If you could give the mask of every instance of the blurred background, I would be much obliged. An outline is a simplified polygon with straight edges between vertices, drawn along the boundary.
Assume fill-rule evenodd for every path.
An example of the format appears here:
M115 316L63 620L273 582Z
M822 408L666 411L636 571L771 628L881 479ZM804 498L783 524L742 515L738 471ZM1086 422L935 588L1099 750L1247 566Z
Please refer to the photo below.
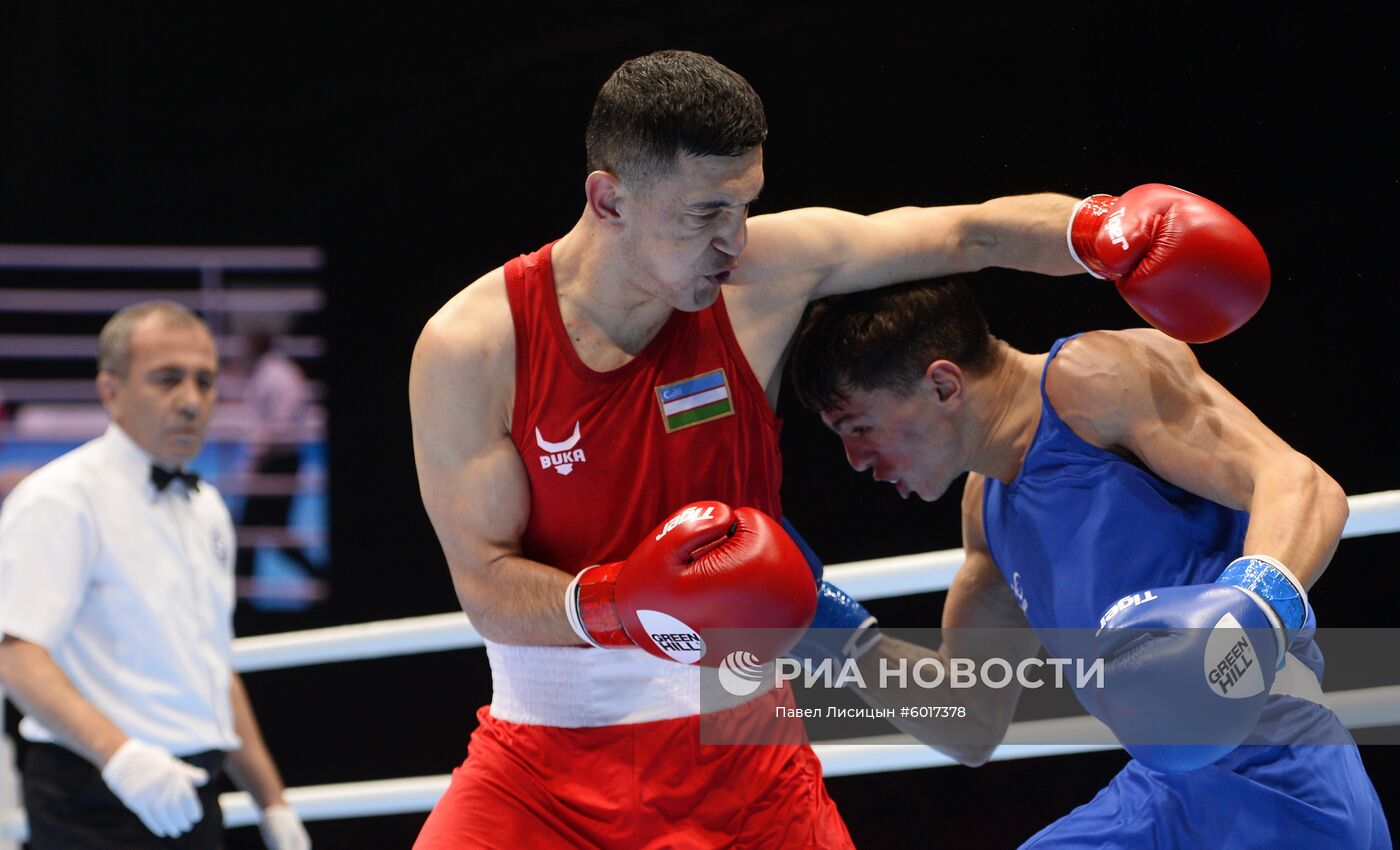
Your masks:
M1271 257L1274 289L1259 315L1231 338L1195 348L1203 365L1285 439L1320 463L1353 495L1400 487L1391 404L1400 386L1400 361L1392 352L1400 304L1387 272L1396 196L1394 43L1386 27L1358 10L1214 9L1136 21L1064 18L1055 10L918 10L878 3L826 11L804 4L720 4L658 12L649 4L476 12L449 3L332 14L286 5L195 10L173 4L33 5L6 10L0 38L0 236L15 262L0 266L0 497L28 469L100 432L104 420L90 388L96 331L115 308L155 292L201 309L220 337L223 402L199 470L219 483L240 526L240 636L458 610L444 560L417 496L405 380L419 329L446 299L483 273L564 233L583 209L584 129L596 90L620 61L658 48L708 52L749 78L767 105L766 188L754 214L815 204L868 213L896 206L965 203L1021 192L1118 193L1144 181L1175 184L1220 202L1253 228ZM462 760L476 709L491 698L485 655L473 650L248 674L248 688L289 786L444 773ZM833 779L827 783L859 846L883 848L958 842L1008 848L1093 795L1127 758L1113 752ZM836 439L784 393L785 511L828 563L958 547L957 499L912 503L848 469ZM970 277L995 333L1026 351L1075 331L1143 324L1106 284L991 270ZM1323 626L1393 625L1400 536L1346 540L1312 598ZM317 848L408 848L424 815L396 815L309 824ZM1393 822L1400 817L1400 747L1366 746L1362 752ZM937 624L941 593L872 602L883 623L910 627ZM231 830L230 848L260 847L254 829Z

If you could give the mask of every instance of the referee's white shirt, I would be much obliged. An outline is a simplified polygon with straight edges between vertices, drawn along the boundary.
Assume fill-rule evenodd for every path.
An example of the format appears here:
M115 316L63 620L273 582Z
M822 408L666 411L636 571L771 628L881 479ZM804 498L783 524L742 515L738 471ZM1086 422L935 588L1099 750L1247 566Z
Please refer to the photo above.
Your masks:
M234 583L234 530L227 507L213 485L203 481L191 492L178 479L158 494L150 480L151 458L114 423L102 435L33 472L18 485L0 508L0 631L45 647L83 696L131 737L160 745L180 756L213 749L236 750L242 745L234 730L230 696ZM19 731L27 740L53 742L53 734L34 718L26 716Z

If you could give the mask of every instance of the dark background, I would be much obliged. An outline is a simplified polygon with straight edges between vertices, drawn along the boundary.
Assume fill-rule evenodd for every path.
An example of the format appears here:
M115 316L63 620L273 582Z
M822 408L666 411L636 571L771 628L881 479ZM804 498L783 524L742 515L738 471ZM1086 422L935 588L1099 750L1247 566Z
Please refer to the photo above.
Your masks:
M558 12L525 4L471 13L450 4L326 14L230 5L197 14L173 4L114 3L92 8L6 9L0 29L0 242L164 244L316 244L327 252L334 596L323 606L298 614L239 611L242 635L456 610L446 566L417 496L405 384L416 333L443 301L482 273L565 232L582 210L583 130L595 90L620 61L659 48L707 51L749 78L768 107L767 184L755 214L814 204L870 212L895 206L960 203L1031 191L1121 192L1141 182L1167 182L1207 195L1249 223L1271 256L1274 289L1258 317L1229 339L1196 348L1202 363L1284 438L1319 462L1353 495L1400 487L1391 415L1400 374L1392 350L1398 302L1386 265L1395 239L1394 41L1381 21L1340 6L1315 15L1279 8L1171 13L1125 21L1119 6L1073 21L1051 11L918 12L866 2L837 13L800 5L714 4L661 13L642 5ZM475 708L489 700L489 673L480 650L252 674L247 683L289 785L446 773L462 759ZM860 846L1011 846L1095 793L1126 758L1114 753L830 780L828 784ZM956 501L912 503L846 468L836 440L784 398L785 510L829 563L958 546ZM1073 331L1142 324L1108 285L990 270L972 277L995 333L1027 351ZM1392 625L1397 538L1347 540L1312 598L1324 625ZM311 824L318 848L409 847L422 814ZM941 594L871 604L886 623L918 627L937 622ZM1397 747L1363 750L1392 819L1399 817ZM230 847L258 846L253 830L236 830Z

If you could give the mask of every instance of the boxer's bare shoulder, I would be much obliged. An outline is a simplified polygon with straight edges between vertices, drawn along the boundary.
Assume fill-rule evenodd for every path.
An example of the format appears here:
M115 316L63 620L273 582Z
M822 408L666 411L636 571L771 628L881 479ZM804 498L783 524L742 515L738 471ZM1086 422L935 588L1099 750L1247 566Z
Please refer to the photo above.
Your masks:
M1046 393L1059 416L1081 437L1100 447L1115 449L1125 440L1128 432L1147 410L1165 416L1187 401L1204 402L1207 398L1197 379L1200 368L1189 346L1153 329L1129 329L1117 331L1097 331L1086 333L1065 343L1046 369ZM1176 400L1176 405L1165 404L1164 400Z
M449 417L459 423L481 422L483 412L500 424L502 431L508 432L513 389L515 346L512 318L502 268L497 268L478 279L451 298L426 323L415 347L410 375L410 398L415 408L444 405L457 411Z

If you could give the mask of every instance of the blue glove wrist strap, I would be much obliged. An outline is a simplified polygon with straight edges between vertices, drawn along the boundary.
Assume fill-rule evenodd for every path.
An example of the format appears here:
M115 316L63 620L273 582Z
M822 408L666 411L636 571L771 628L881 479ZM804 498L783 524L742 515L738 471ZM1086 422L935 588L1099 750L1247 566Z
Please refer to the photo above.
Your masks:
M1268 602L1280 620L1285 631L1286 639L1290 642L1307 621L1308 605L1305 591L1299 582L1281 563L1267 556L1247 556L1236 559L1227 566L1215 583L1238 587L1251 591Z

